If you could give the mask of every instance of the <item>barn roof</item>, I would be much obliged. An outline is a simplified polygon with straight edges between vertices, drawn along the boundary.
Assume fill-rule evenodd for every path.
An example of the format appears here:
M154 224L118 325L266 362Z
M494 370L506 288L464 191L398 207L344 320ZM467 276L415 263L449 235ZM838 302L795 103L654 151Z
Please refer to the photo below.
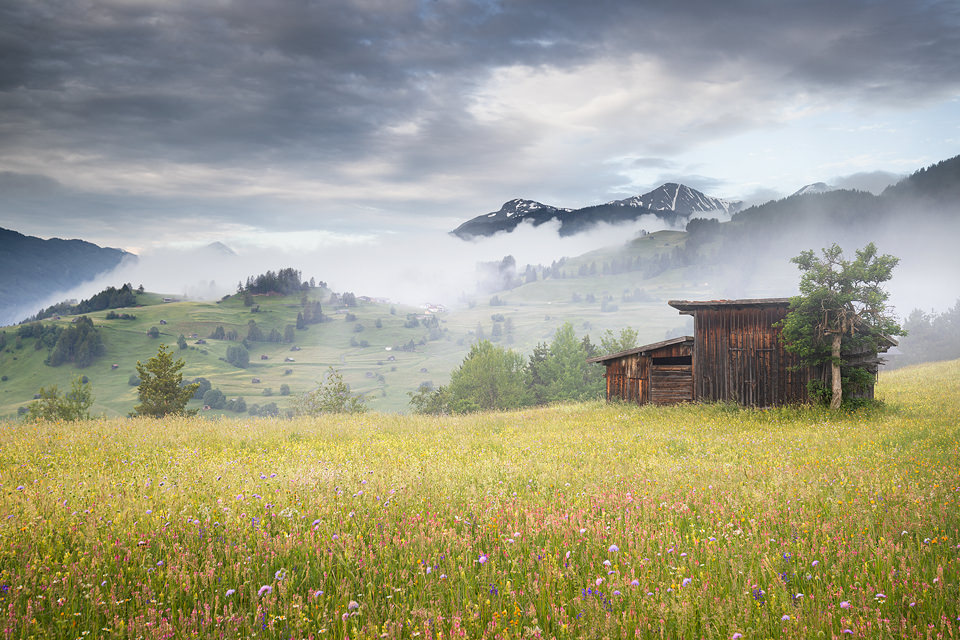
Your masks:
M677 309L683 314L691 314L698 309L728 307L760 307L785 306L790 304L790 298L760 298L756 299L712 300L703 301L671 300L667 304Z
M653 351L665 347L677 344L688 342L692 344L695 339L691 336L682 336L670 339L610 354L588 358L587 363L603 363L623 357Z
M756 299L714 300L701 301L675 300L668 301L668 305L678 309L681 314L693 315L697 309L715 309L723 307L766 307L789 306L792 298L758 298ZM897 346L898 342L890 336L882 335L880 341L880 350L885 352L888 348Z

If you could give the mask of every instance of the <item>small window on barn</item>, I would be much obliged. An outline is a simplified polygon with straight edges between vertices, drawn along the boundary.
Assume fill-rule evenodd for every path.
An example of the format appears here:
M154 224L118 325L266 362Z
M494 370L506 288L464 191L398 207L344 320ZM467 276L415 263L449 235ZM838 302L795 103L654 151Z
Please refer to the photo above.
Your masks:
M692 365L692 356L672 356L668 357L653 357L652 360L653 365Z

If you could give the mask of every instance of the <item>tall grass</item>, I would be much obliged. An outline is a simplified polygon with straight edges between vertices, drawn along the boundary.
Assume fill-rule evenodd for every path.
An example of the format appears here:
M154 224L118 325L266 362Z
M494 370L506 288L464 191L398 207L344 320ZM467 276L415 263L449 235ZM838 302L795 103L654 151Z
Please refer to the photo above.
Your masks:
M5 638L446 638L450 637L615 638L628 636L681 638L956 637L960 634L960 362L900 370L881 379L882 408L841 415L812 409L745 410L727 406L644 407L591 404L452 418L370 415L287 421L115 419L74 424L6 424L0 431L0 630Z

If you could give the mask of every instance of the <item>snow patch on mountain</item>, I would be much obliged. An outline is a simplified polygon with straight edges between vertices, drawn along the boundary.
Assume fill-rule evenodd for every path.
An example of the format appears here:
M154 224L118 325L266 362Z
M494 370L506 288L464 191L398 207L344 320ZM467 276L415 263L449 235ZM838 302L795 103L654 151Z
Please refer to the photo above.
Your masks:
M695 214L719 211L729 215L739 210L742 206L742 202L726 200L709 196L697 190L682 184L674 183L666 183L651 192L621 200L609 201L607 205L614 206L643 208L653 211L670 211L681 215L688 216Z
M835 188L823 182L818 182L809 184L802 187L791 195L796 196L810 194L818 194L825 193L836 190Z

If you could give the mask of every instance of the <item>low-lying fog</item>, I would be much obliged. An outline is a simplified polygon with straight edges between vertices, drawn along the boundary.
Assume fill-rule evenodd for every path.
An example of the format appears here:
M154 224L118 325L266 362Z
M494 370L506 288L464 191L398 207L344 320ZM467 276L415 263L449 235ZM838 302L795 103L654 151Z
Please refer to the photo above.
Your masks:
M394 302L411 304L442 303L452 307L476 290L480 275L477 265L513 255L521 273L525 264L548 265L564 256L573 257L598 248L622 245L642 233L667 229L667 224L652 215L630 224L601 225L591 231L564 238L557 236L557 224L549 223L536 228L523 224L513 232L467 242L438 230L431 231L343 236L323 233L265 234L259 237L223 238L221 244L146 250L112 272L73 290L56 294L35 309L26 310L16 320L64 299L82 299L110 285L143 284L147 290L193 299L217 299L236 290L238 282L265 271L291 267L301 270L304 280L326 281L333 290L387 298ZM950 307L960 296L960 252L955 245L959 232L935 226L922 229L905 224L901 227L858 232L857 236L874 240L881 252L894 254L902 259L888 288L899 316L904 316L915 308L940 311ZM806 244L798 235L792 248L790 238L778 238L730 256L722 277L713 278L711 297L787 296L796 294L799 272L788 260L802 248L819 249L821 245ZM867 240L840 239L849 256Z

